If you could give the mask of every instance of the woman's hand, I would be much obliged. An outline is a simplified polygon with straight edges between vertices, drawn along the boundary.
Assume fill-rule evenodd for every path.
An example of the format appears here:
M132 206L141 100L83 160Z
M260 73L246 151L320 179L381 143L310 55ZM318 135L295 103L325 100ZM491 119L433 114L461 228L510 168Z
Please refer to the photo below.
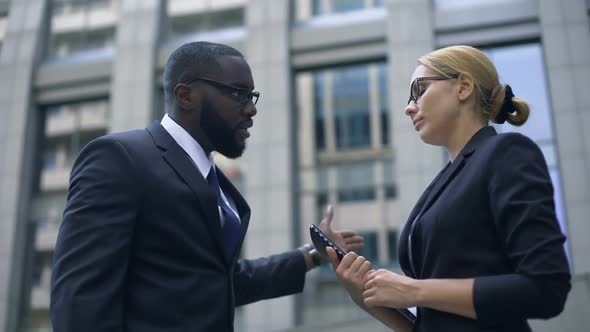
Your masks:
M385 269L381 269L367 274L365 280L363 296L365 306L370 307L381 306L393 308L405 308L417 306L419 293L419 288L417 284L417 280L407 277Z
M371 270L372 264L363 257L358 255L354 252L350 252L343 257L342 261L339 261L336 252L330 247L325 247L330 257L332 265L340 282L347 291L352 299L359 307L364 308L363 299L363 289L365 282L364 278Z

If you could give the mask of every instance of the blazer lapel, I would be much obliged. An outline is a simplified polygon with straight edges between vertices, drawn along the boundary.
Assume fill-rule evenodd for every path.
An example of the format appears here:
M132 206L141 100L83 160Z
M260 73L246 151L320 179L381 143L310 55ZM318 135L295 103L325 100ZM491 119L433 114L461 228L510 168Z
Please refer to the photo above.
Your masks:
M217 206L217 200L214 194L210 192L208 184L190 158L158 122L153 122L147 129L153 137L156 144L159 148L163 150L163 157L168 163L191 189L197 198L206 216L204 221L218 246L221 255L223 255L223 236L219 214Z
M424 209L422 209L426 200L430 195L434 186L439 182L439 180L449 166L450 164L449 162L437 175L425 190L415 205L410 214L407 220L410 221L414 220L418 214L418 213L422 211Z
M240 233L240 239L237 248L241 248L249 225L249 221L251 213L251 210L245 199L243 197L227 177L223 173L223 172L218 169L218 176L220 183L220 185L225 193L232 197L237 207L241 222ZM230 262L234 262L240 250L236 250Z
M433 181L434 185L424 204L420 210L420 215L424 214L436 200L451 181L465 165L471 155L484 140L485 138L496 134L494 127L486 126L475 133L473 137L468 142L459 154L454 162L453 161L447 169L443 171L438 181Z

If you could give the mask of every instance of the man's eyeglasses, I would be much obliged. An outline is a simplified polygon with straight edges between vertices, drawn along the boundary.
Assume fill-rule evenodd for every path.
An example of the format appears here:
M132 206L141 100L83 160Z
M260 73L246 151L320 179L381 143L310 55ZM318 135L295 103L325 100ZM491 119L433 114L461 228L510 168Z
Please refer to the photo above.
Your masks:
M251 91L247 89L233 86L221 82L206 78L201 77L197 77L182 83L187 85L192 83L198 80L204 81L210 84L219 88L223 88L229 90L232 96L236 97L241 104L245 104L251 100L255 106L261 93L255 91Z
M408 101L408 105L413 100L416 104L418 99L427 89L422 89L420 82L425 81L433 80L438 81L444 80L455 79L459 77L459 75L452 75L450 76L435 76L419 77L414 80L411 84L410 89L410 96Z

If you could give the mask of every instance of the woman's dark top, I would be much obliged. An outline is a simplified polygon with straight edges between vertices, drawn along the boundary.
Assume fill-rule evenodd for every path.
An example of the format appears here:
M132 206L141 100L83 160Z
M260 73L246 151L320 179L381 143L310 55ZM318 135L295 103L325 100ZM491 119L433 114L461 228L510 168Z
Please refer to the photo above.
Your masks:
M454 161L446 166L427 188L412 211L400 237L399 248L400 264L405 274L418 279L450 279L475 278L473 294L477 320L426 308L418 308L418 317L414 330L421 332L450 331L531 331L526 319L535 318L548 318L558 315L562 310L570 287L570 272L564 249L565 236L561 233L555 212L553 188L545 160L538 146L527 137L516 133L497 134L493 127L484 127L473 136Z

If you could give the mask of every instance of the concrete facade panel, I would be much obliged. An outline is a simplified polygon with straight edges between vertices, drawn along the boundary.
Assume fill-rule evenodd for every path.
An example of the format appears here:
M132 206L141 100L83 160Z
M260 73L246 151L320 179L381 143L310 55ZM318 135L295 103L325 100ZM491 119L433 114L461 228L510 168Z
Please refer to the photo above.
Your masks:
M561 177L565 188L567 188L566 198L568 202L573 204L590 202L590 178L584 175L587 169L586 160L582 155L583 151L580 151L580 154L575 158L562 159L561 168Z
M590 64L587 59L585 64L572 66L573 70L573 79L575 87L580 87L588 83L588 78L590 74ZM576 88L575 92L575 96L576 105L577 109L586 109L590 108L590 93L588 93L582 89ZM590 34L587 34L587 38L590 39Z
M588 18L587 14L588 10L585 5L583 0L564 0L559 2L561 6L564 17L564 21L569 24L574 23L580 23L587 22Z
M561 25L543 25L543 42L548 43L555 46L546 49L545 60L546 58L546 65L550 67L560 67L565 66L571 63L572 54L569 53L570 47L570 43L566 32Z
M588 61L588 54L590 54L590 29L588 28L588 24L587 20L582 22L568 25L566 28L567 37L569 45L569 49L567 51L571 54L572 62L573 66L587 65Z
M562 66L558 67L548 67L547 76L550 89L550 93L552 98L552 108L554 113L558 115L564 113L571 112L575 112L576 104L576 93L574 81L573 68L566 66Z
M562 1L544 0L539 0L539 13L543 16L545 25L559 25L564 23L563 12L561 5Z
M561 158L574 158L580 156L586 145L584 141L580 139L582 132L580 115L575 112L557 113L554 121L556 132L556 140L559 150L559 154Z
M590 224L587 219L588 215L587 201L583 202L571 202L568 206L568 228L570 239L570 246L572 250L572 256L574 273L578 275L590 273L590 261L588 258L586 253L590 251L590 240L588 236L590 233Z

